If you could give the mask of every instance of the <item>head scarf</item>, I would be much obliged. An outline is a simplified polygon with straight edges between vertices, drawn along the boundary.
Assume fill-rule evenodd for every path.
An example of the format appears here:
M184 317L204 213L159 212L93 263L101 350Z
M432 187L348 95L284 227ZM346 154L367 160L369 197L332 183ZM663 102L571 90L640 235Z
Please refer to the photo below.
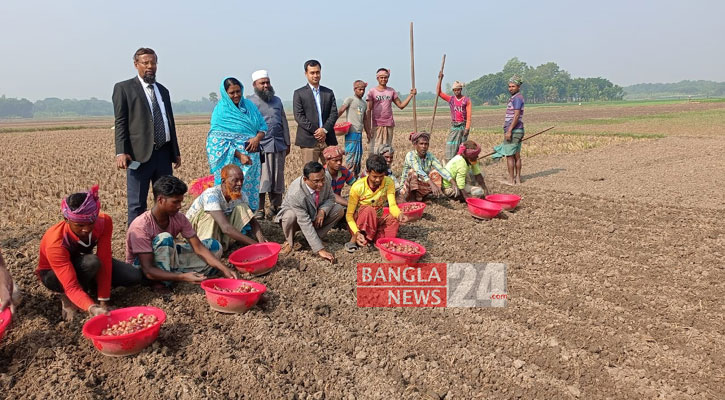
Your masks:
M462 89L464 86L465 85L461 82L456 80L456 82L455 80L452 86L452 89Z
M375 148L375 154L382 155L386 153L390 153L392 156L394 153L394 148L389 144L385 143Z
M242 95L238 107L231 99L224 88L224 81L229 78L224 78L221 83L220 88L220 98L214 109L211 119L211 130L223 132L241 133L249 135L255 135L260 131L267 132L267 126L262 115L251 101L244 98L244 88L241 84Z
M62 200L61 209L63 216L71 222L83 224L94 223L99 215L100 207L100 203L98 194L99 186L95 184L91 189L86 192L86 197L83 203L79 207L72 211L65 198Z
M477 158L481 151L481 149L480 145L476 144L476 148L474 149L469 149L463 144L462 143L459 147L457 154L460 155L464 156L466 158L471 158L475 157Z
M341 157L345 154L344 150L343 150L337 146L328 146L322 151L323 155L326 160L335 159L333 158Z
M366 88L368 85L368 83L361 80L356 80L358 81L355 81L353 86L354 88L359 85L360 85L364 88Z
M381 70L376 73L376 77L378 77L384 75L390 76L390 70L388 69L384 69L386 70Z
M520 76L516 75L514 75L509 79L509 83L512 83L518 86L520 86L523 84L523 80Z
M422 131L424 132L412 132L410 135L409 140L413 143L415 144L419 139L424 138L430 140L430 134L426 132Z
M259 71L255 71L252 75L252 82L254 82L260 79L269 77L268 72L265 70L257 70Z

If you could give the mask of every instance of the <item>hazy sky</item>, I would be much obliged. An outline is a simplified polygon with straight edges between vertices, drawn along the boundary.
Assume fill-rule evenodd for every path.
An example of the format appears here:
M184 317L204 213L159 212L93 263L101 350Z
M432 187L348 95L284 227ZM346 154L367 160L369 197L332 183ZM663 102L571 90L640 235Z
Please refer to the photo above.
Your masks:
M239 77L249 94L251 71L267 68L278 96L291 100L293 90L304 84L303 61L314 57L322 62L322 84L333 89L339 98L352 94L352 82L359 78L373 84L377 67L392 67L391 86L405 93L410 87L409 22L415 23L416 84L420 91L433 91L443 52L447 54L446 80L470 81L488 73L500 71L506 61L514 56L534 66L553 60L575 77L604 77L622 86L645 82L676 82L684 79L725 81L725 53L721 42L725 37L725 1L525 1L350 1L204 1L0 0L0 94L34 100L47 97L110 99L113 83L135 76L131 56L138 47L153 47L159 55L158 80L170 89L173 100L198 99L218 89L223 76Z

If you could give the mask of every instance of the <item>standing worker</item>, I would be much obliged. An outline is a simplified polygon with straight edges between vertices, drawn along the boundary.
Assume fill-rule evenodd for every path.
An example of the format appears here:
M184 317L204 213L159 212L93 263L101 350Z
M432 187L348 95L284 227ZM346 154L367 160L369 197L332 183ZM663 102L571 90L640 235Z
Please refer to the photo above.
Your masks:
M444 75L440 71L436 91L439 97L449 104L451 113L451 126L450 131L445 148L445 159L449 161L456 156L460 145L464 142L468 140L470 130L472 109L472 104L470 98L462 95L463 83L456 81L452 84L453 97L447 94L441 90L441 83Z
M157 54L151 48L138 48L133 57L134 65L139 75L115 84L112 97L115 119L115 144L117 168L127 170L127 222L128 226L139 215L146 211L149 182L154 182L162 176L172 175L172 162L177 169L182 165L176 133L169 92L164 86L156 82Z
M393 131L395 126L392 107L393 102L400 110L405 108L417 92L415 88L411 89L405 101L401 101L395 89L387 86L390 75L390 71L385 68L379 68L376 73L376 78L379 84L369 91L366 99L367 103L366 119L372 118L372 127L371 138L368 139L369 143L368 150L370 155L376 154L376 148L384 144L392 145Z
M494 148L495 153L492 158L497 158L506 157L509 178L508 183L512 185L521 183L521 171L522 165L520 153L521 147L521 142L524 136L524 124L523 120L524 110L524 99L520 92L523 81L519 76L515 75L509 80L508 87L511 97L508 102L505 117L504 130L505 136L503 142Z

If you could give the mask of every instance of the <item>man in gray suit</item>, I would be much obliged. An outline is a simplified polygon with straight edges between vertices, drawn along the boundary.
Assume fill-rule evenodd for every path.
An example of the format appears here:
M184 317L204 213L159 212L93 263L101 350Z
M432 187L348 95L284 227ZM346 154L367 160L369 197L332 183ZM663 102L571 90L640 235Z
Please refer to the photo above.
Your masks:
M322 165L314 160L305 164L302 176L296 179L291 183L283 200L281 209L273 221L281 224L286 241L280 254L290 254L294 248L294 235L297 230L301 230L310 246L313 252L317 253L322 258L334 263L336 257L325 249L321 238L344 217L344 208L336 203L332 190L330 180L326 175Z
M320 155L325 146L338 144L334 131L334 126L338 116L336 103L333 91L319 84L321 77L321 64L316 60L308 60L304 65L308 84L296 90L293 95L293 109L294 117L298 125L296 135L295 145L301 147L303 163L314 161L326 162Z
M172 162L177 169L182 163L176 133L169 92L165 87L155 81L158 57L151 48L139 48L133 58L138 75L128 80L117 83L114 87L112 98L115 117L115 134L116 164L119 169L125 169L127 174L127 184L128 226L139 215L146 211L146 202L150 181L154 182L160 177L172 174Z

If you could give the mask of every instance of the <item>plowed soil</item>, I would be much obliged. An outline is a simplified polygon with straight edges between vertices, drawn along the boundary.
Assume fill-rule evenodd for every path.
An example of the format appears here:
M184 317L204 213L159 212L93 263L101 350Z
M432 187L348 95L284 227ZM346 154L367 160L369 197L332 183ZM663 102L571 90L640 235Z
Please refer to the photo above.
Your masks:
M660 139L617 139L580 152L557 151L524 158L523 185L503 186L504 164L486 165L487 182L494 192L520 194L523 199L519 209L487 222L472 219L463 203L432 201L422 220L401 227L400 236L423 244L428 252L423 262L502 262L508 265L508 303L506 308L448 309L381 309L356 307L356 262L379 262L377 251L344 252L345 231L331 231L327 246L339 259L335 266L320 260L306 247L281 261L272 273L255 279L270 288L259 305L244 315L223 315L210 310L199 285L179 284L171 294L160 295L145 287L114 290L114 306L151 305L163 308L168 316L158 341L137 356L114 358L103 356L81 334L82 319L62 322L59 299L41 286L34 275L40 238L47 227L59 220L60 197L100 182L103 209L115 219L114 256L122 259L125 230L125 176L113 166L113 130L97 128L57 131L3 133L0 148L0 246L11 271L25 292L25 300L0 345L0 397L16 399L196 398L375 399L452 399L677 398L716 399L725 397L725 268L725 197L724 120L704 134L699 127ZM725 108L725 103L687 104L644 107L597 107L527 112L527 121L538 126L581 118L607 118ZM187 182L208 172L203 145L208 125L179 125L184 166L176 174ZM412 125L403 115L396 131L396 169L410 146L403 137ZM504 117L500 110L480 113L473 127L495 125ZM287 183L302 171L298 148L294 148L287 164ZM446 114L439 114L440 128L433 140L433 152L442 157ZM281 229L267 220L262 225L268 238L282 243ZM561 137L544 135L530 142L542 145ZM489 136L474 132L472 138L485 142Z

